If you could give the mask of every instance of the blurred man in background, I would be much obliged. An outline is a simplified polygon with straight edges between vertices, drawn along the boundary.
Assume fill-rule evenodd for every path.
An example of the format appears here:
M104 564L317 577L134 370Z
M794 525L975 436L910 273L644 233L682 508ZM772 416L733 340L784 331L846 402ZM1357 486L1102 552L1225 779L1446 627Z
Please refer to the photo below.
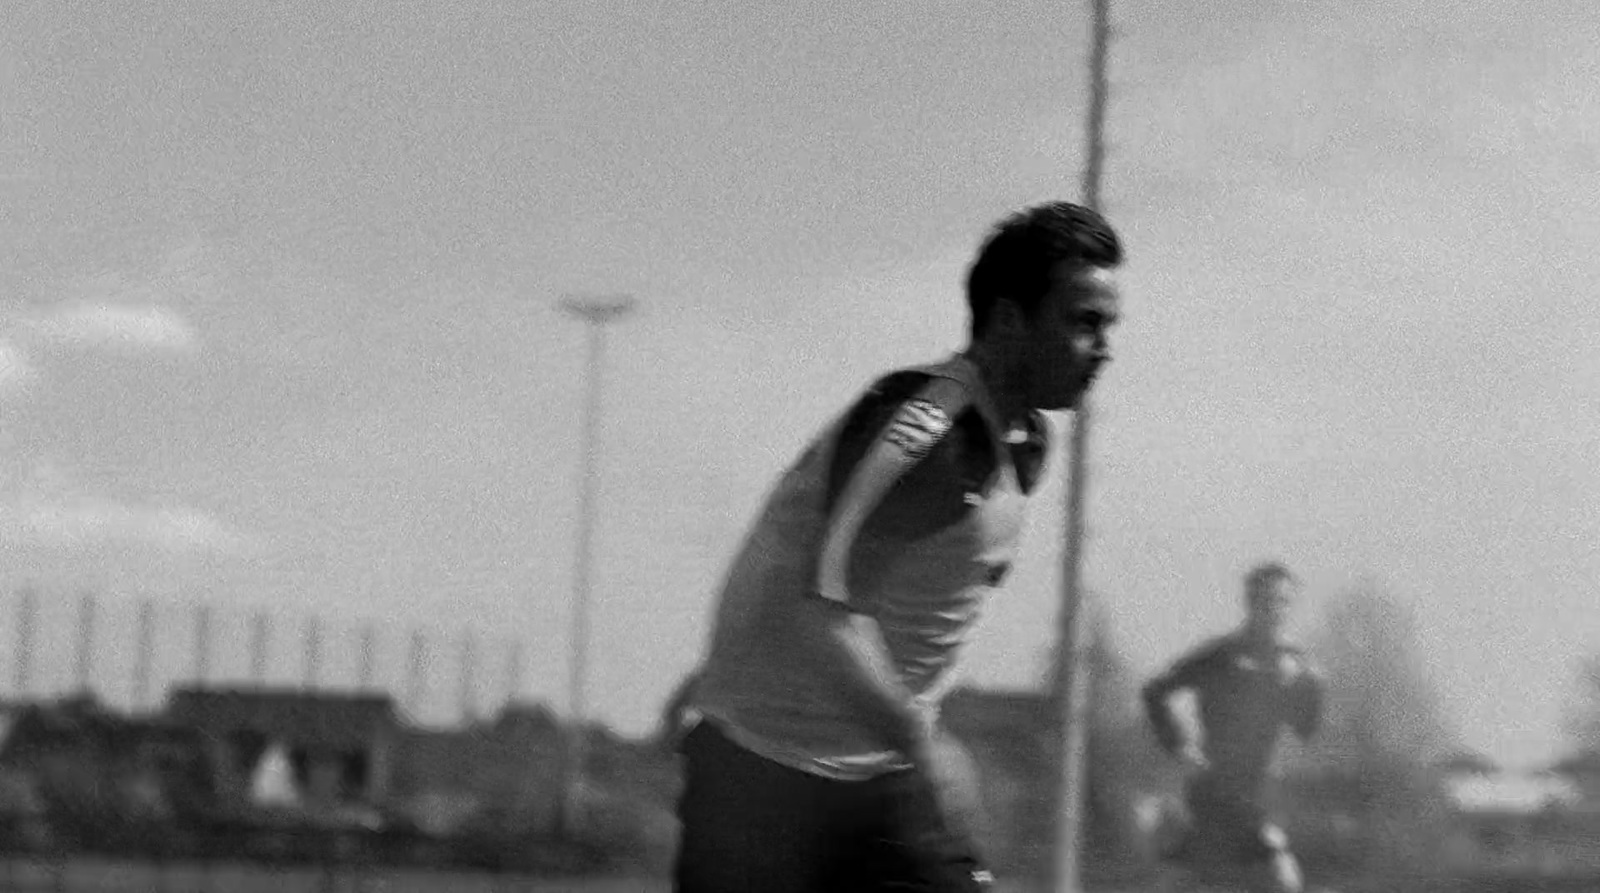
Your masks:
M1146 713L1163 748L1181 762L1189 774L1185 796L1188 826L1166 858L1177 871L1168 871L1168 883L1178 883L1185 872L1207 881L1236 884L1260 893L1299 893L1303 888L1300 869L1283 831L1271 821L1266 807L1267 781L1285 728L1306 740L1315 733L1321 717L1324 683L1303 652L1285 639L1285 621L1300 588L1294 575L1282 564L1268 563L1254 568L1245 579L1246 620L1238 630L1200 645L1143 688ZM1193 692L1197 702L1201 741L1184 731L1172 709L1171 696L1184 689Z
M1051 203L1019 212L997 226L979 252L966 282L971 336L967 349L938 363L889 373L825 428L781 478L726 577L707 654L692 682L678 693L676 713L696 718L680 742L687 761L675 886L682 893L845 893L858 890L972 891L988 883L972 839L977 797L971 765L937 733L938 708L985 600L1003 581L1015 557L1026 505L1046 465L1049 427L1041 412L1075 407L1109 357L1107 334L1120 312L1113 270L1123 261L1119 237L1096 212L1068 203Z

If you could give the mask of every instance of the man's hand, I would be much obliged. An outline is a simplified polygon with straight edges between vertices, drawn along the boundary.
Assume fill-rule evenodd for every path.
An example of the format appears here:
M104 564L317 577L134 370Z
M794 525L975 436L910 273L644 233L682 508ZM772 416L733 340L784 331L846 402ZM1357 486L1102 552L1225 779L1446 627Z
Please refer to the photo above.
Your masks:
M983 805L976 764L964 747L952 737L934 731L910 757L914 771L922 773L931 783L944 819L952 830L974 844L978 842L981 831Z
M1316 732L1322 721L1326 686L1325 678L1319 670L1306 664L1290 687L1290 723L1297 736L1303 740L1309 740Z
M1203 772L1211 767L1208 759L1199 745L1192 741L1187 741L1174 751L1173 755L1185 772L1191 774Z

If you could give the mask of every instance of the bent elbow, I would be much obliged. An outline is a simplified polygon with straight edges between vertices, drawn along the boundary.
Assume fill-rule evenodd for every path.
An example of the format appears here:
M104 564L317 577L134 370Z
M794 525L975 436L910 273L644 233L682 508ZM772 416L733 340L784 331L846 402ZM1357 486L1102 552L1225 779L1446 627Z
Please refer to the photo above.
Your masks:
M1147 720L1153 725L1159 727L1168 719L1167 712L1167 690L1154 682L1141 688L1141 698Z
M1163 704L1170 692L1170 688L1165 679L1159 678L1147 682L1140 690L1141 698L1147 708L1155 708Z

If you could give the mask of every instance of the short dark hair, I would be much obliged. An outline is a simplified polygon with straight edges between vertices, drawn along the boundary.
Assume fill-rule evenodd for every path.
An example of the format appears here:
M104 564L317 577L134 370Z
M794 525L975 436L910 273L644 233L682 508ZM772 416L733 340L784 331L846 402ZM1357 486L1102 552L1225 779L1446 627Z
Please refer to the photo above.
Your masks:
M1245 585L1247 597L1251 597L1262 586L1279 581L1298 582L1298 578L1283 562L1269 561L1255 565L1245 576Z
M995 304L1006 297L1014 301L1027 319L1034 320L1040 302L1050 286L1051 273L1063 262L1079 264L1085 267L1116 267L1123 261L1122 245L1114 229L1097 211L1071 202L1050 202L1018 211L996 224L978 252L967 276L967 298L971 316L971 334L975 337L985 332Z

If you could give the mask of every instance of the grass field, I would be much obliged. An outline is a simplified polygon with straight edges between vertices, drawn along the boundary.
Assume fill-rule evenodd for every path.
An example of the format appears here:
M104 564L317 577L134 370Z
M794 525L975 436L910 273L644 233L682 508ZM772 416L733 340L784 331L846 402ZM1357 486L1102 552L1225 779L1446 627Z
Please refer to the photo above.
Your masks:
M68 862L59 867L46 863L14 863L0 870L0 889L17 893L432 893L446 890L467 893L553 893L569 889L573 893L655 893L649 882L620 880L603 882L542 881L414 871L344 873L305 869L279 869L241 865L174 865L158 867L145 864L84 859Z
M448 893L669 893L669 885L656 879L629 878L555 880L413 871L381 872L344 875L312 869L275 869L246 865L178 866L154 867L143 863L81 859L64 863L59 869L52 863L0 862L0 893ZM1002 884L996 893L1019 893L1023 891Z
M253 865L171 865L159 867L145 863L75 858L59 865L52 862L0 861L0 893L447 893L669 893L669 885L659 880L642 878L576 879L542 879L439 872L374 870L344 874L311 868L277 869ZM1022 893L1002 884L997 893Z
M628 878L555 880L413 871L341 875L312 869L274 870L257 866L169 866L161 870L137 863L76 860L59 873L50 865L11 865L9 872L0 862L0 893L669 893L669 885L656 879ZM1526 887L1493 885L1484 887L1481 893L1515 893L1559 890L1596 892L1600 887L1566 885L1555 886L1531 885ZM1032 893L1033 887L1001 881L994 893ZM1146 893L1141 889L1126 888L1117 890L1098 889L1091 893ZM1384 888L1384 893L1427 893L1431 891ZM1465 893L1464 888L1451 888L1451 893Z
M278 868L241 864L178 864L157 866L146 863L75 858L64 863L16 861L0 864L0 890L9 893L444 893L559 893L658 893L667 887L651 879L607 879L561 880L406 870L325 870L314 868Z
M246 864L178 865L156 866L146 863L82 858L61 862L0 859L0 893L668 893L669 885L659 880L642 878L578 879L560 880L419 871L368 871L344 873L313 868L281 869ZM1545 891L1600 893L1600 879L1521 882L1484 881L1461 884L1381 885L1360 890L1381 889L1386 893L1418 893L1443 889L1456 893L1526 893ZM999 883L995 893L1028 893L1028 886ZM1143 893L1134 889L1092 891L1096 893Z

